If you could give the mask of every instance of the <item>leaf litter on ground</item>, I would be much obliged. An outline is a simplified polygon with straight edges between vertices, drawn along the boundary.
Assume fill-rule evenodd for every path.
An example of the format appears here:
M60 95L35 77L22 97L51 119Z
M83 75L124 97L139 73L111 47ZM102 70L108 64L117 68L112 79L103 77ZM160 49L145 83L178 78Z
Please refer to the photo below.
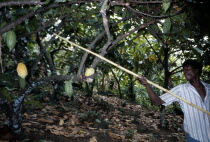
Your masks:
M180 116L170 114L166 114L166 118L169 123L168 129L164 130L159 128L160 122L160 116L159 111L150 110L142 107L142 106L134 104L128 101L120 99L116 97L112 97L97 95L92 96L94 97L89 97L81 96L75 97L75 101L73 102L64 98L65 99L60 99L58 103L54 104L46 103L41 103L45 108L33 108L33 110L29 110L24 113L24 121L22 124L24 131L28 136L29 139L33 141L42 140L53 141L57 141L57 139L64 142L69 141L92 142L116 142L120 141L131 142L158 142L185 141L184 133L181 128L182 128L182 122L183 118Z

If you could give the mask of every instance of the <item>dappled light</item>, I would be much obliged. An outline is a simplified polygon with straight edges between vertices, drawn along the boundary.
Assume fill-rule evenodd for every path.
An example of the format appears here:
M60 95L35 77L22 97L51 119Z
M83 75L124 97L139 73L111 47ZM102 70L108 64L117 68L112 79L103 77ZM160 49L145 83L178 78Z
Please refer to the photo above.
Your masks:
M1 0L0 5L0 114L0 141L28 142L26 141L81 142L161 142L186 141L186 128L185 119L189 113L182 109L185 104L199 114L199 118L203 121L210 114L208 104L210 70L210 57L209 38L210 32L209 1L202 0L166 1L162 0L150 1L136 0L116 1L102 0L35 0L31 1L21 0ZM183 90L190 94L198 95L201 104L184 96L174 87L182 85L190 83L192 90L187 92L190 88ZM193 59L203 66L201 75L196 65L190 64L188 69L183 69L183 63L188 59ZM166 102L164 92L169 94L175 102ZM202 133L202 137L206 137L210 134ZM165 108L164 104L171 104ZM206 127L202 131L210 128Z

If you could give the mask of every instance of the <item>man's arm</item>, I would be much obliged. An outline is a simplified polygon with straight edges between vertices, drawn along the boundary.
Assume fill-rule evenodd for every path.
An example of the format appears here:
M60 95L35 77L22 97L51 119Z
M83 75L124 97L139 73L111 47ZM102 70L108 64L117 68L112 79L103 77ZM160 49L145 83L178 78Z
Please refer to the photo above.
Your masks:
M143 77L139 78L141 77L136 78L138 79L139 83L145 86L149 97L152 104L153 104L157 106L161 105L161 104L165 103L159 96L155 94L155 93L151 88L149 84L147 82L146 78Z

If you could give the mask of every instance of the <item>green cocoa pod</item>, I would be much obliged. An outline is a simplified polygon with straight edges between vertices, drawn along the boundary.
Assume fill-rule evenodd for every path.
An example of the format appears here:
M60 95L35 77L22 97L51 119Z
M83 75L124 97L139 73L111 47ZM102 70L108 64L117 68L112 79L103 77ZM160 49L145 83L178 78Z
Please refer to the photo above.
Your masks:
M11 30L7 32L6 37L6 43L7 47L11 50L10 51L15 47L16 43L16 35L14 31Z
M72 81L65 81L65 95L69 96L70 98L73 94L73 90Z

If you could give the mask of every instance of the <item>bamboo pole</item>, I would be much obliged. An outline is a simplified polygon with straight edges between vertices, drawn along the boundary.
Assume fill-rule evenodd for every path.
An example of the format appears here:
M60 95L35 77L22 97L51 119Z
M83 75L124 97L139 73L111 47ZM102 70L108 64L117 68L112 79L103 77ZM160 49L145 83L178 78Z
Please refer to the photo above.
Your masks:
M96 56L101 59L109 63L122 70L136 77L141 77L141 75L139 75L119 65L109 60L102 56L100 56L100 55L89 50L74 43L68 40L67 39L60 36L54 33L54 35L63 40L71 44L72 45L81 49ZM167 93L177 98L193 107L209 115L210 115L210 112L206 111L205 109L201 108L194 104L177 95L162 87L146 79L148 83L156 87L161 90L162 90Z

